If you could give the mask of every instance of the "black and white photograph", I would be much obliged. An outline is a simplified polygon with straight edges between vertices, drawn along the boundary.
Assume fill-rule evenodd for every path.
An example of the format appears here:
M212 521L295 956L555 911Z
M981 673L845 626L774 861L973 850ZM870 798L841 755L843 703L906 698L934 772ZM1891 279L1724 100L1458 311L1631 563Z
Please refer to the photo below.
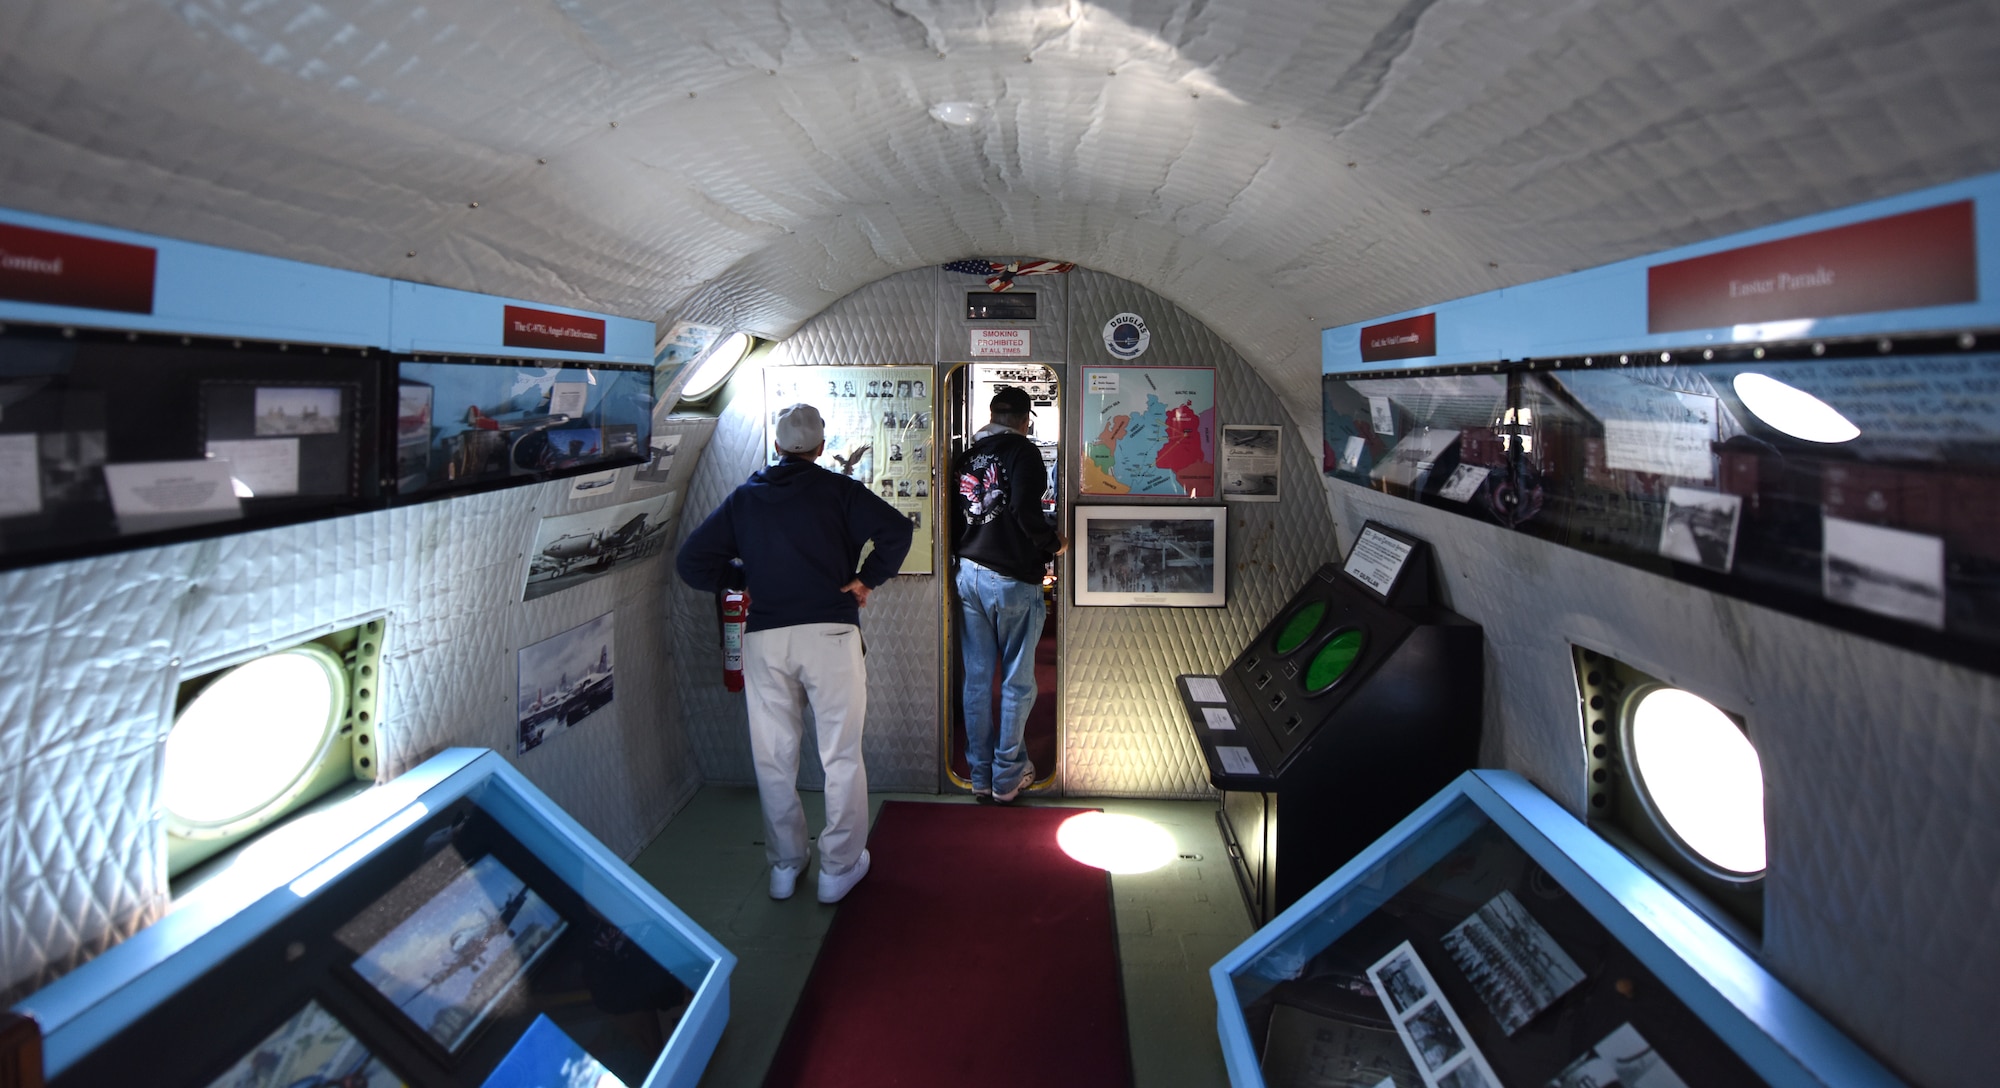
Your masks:
M1378 975L1382 988L1398 1013L1406 1012L1430 995L1422 975L1417 971L1413 954L1405 954L1396 958L1380 968Z
M292 1088L299 1085L324 1085L342 1088L401 1088L403 1081L383 1065L345 1026L315 1001L311 1001L235 1062L226 1072L208 1083L207 1088Z
M620 568L660 555L666 549L677 492L572 514L545 518L539 523L526 570L521 600L533 600L610 574Z
M43 431L38 437L42 500L51 506L75 503L98 503L104 501L105 487L101 471L106 462L107 444L105 431Z
M517 754L524 754L543 743L553 732L575 727L613 702L614 686L613 613L609 612L568 630L518 651Z
M560 914L506 867L490 855L473 862L354 961L352 970L447 1051L456 1052L484 1024L518 980L523 979L568 925Z
M1308 1086L1312 1088L1377 1088L1384 1083L1412 1088L1422 1082L1397 1032L1390 1026L1361 1024L1281 1003L1273 1009L1261 1063L1265 1085Z
M1427 1069L1436 1070L1448 1064L1465 1050L1465 1043L1439 1003L1433 1002L1418 1009L1403 1022L1415 1051Z
M1221 497L1226 500L1275 502L1279 500L1279 477L1281 440L1280 427L1273 425L1224 425L1221 429Z
M336 434L342 430L342 392L339 388L260 387L255 390L255 435L259 437Z
M657 433L649 438L650 460L635 471L634 482L648 484L664 484L669 481L677 453L684 436L678 433L663 434Z
M1547 1082L1545 1088L1687 1088L1686 1084L1630 1023L1619 1027Z
M1467 977L1505 1033L1511 1036L1584 979L1584 973L1510 891L1502 891L1444 936L1443 943L1452 960Z
M1742 501L1739 495L1675 486L1668 489L1666 509L1658 551L1661 556L1727 573L1731 569Z
M1487 1076L1481 1064L1473 1061L1465 1061L1436 1079L1437 1088L1500 1088L1497 1082Z
M1226 507L1105 506L1077 506L1073 539L1082 568L1076 581L1075 605L1201 607L1221 607L1226 601Z
M1823 582L1825 598L1834 602L1942 630L1945 618L1944 541L1938 537L1827 516L1823 518Z

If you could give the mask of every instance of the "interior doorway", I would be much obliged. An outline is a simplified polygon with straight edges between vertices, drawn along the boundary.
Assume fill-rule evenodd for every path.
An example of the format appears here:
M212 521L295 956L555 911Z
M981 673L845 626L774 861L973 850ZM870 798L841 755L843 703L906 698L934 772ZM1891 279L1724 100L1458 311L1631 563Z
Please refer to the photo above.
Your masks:
M950 489L957 487L952 470L959 453L971 446L975 434L989 423L989 403L994 392L1004 386L1017 386L1029 392L1034 408L1030 438L1041 452L1049 483L1042 500L1044 514L1061 525L1063 468L1061 431L1063 418L1060 380L1054 368L1034 363L978 363L958 365L947 374L940 411L945 425L941 520L953 518ZM1043 578L1043 606L1047 610L1041 639L1035 651L1036 698L1026 724L1025 746L1036 773L1035 791L1053 790L1057 781L1061 751L1059 683L1060 562L1051 562ZM945 776L951 787L970 790L963 700L964 670L958 644L956 594L948 577L945 596L945 698L948 708L945 744ZM999 693L997 676L991 694L997 720ZM945 521L947 542L950 522Z

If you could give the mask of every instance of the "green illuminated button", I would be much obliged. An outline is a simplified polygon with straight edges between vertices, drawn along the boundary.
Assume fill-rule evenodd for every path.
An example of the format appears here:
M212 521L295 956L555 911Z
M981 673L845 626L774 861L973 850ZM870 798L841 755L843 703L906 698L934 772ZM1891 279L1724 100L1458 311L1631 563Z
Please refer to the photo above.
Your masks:
M1327 604L1323 601L1315 601L1297 611L1285 625L1275 641L1274 649L1281 654L1287 654L1300 647L1318 627L1327 610Z
M1360 653L1363 642L1363 633L1357 629L1350 629L1339 633L1329 640L1314 654L1306 670L1305 687L1309 694L1318 694L1331 688L1349 672Z

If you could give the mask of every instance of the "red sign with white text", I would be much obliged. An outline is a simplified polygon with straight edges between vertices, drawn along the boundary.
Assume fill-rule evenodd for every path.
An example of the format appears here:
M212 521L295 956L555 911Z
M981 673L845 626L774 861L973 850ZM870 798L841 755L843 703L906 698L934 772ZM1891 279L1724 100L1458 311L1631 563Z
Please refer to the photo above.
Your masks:
M0 298L26 302L150 314L153 309L157 251L152 248L0 223Z
M1363 362L1369 362L1431 356L1436 354L1435 323L1436 314L1432 313L1366 327L1360 331L1360 356Z
M605 349L606 322L602 319L539 310L509 305L505 307L503 345L553 350L602 353Z
M1656 266L1648 270L1649 331L1654 333L1973 302L1979 298L1973 202L1959 202Z

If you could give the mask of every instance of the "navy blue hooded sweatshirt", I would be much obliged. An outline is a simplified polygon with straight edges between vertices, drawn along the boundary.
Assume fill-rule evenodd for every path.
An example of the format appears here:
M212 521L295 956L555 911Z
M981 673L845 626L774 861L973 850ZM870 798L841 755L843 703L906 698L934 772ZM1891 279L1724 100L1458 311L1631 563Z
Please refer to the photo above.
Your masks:
M751 596L748 632L814 623L859 623L859 607L854 596L839 589L857 576L872 590L895 575L911 545L913 530L908 518L859 482L804 460L790 459L755 473L690 534L677 555L677 570L684 583L707 593L742 583ZM863 545L873 539L874 547L865 564L859 564ZM740 575L730 563L740 557L743 565Z

